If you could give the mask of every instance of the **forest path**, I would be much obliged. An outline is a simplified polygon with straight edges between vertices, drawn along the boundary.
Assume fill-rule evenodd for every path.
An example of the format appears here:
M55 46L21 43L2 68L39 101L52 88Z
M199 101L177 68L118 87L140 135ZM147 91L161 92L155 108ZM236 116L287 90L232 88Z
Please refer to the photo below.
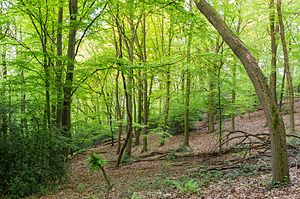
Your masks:
M95 198L103 198L105 191L105 185L101 173L91 173L88 168L87 161L88 154L92 152L100 153L106 157L110 162L106 169L114 184L110 198L130 198L133 192L148 192L149 183L158 183L157 188L159 190L159 181L164 175L171 179L175 179L187 173L196 172L201 168L210 164L211 157L216 161L225 159L222 157L213 157L206 155L212 151L217 141L215 134L208 133L206 128L196 129L204 124L200 122L195 125L196 130L191 133L190 140L191 152L180 153L180 156L176 154L167 153L180 147L184 135L177 135L169 138L163 147L158 147L159 143L157 136L152 135L149 142L150 150L146 153L140 153L141 146L133 148L133 155L136 159L129 163L125 163L119 168L114 167L116 157L116 146L97 146L77 155L70 161L69 180L59 191L40 197L44 199L72 199ZM167 192L156 191L144 198L226 198L249 198L248 194L253 194L253 190L246 186L242 189L239 184L245 184L244 181L233 183L234 188L230 187L227 183L216 186L212 185L205 189L202 196L188 195L175 190L164 190ZM236 117L236 129L248 132L255 133L266 131L264 114L262 110ZM274 198L270 196L280 196L277 198L300 198L300 196L294 195L296 189L299 193L299 183L288 189L289 194L284 191L280 194L269 191L263 189L257 192L256 196L251 198L264 198L265 194L269 194L268 198ZM296 120L296 130L299 129L300 121L300 100L295 102L296 108L295 118ZM299 182L300 177L298 170L292 170L292 180ZM230 129L230 121L225 121L225 129ZM284 115L285 124L288 124L288 115ZM251 187L261 186L260 184L250 183ZM229 190L224 191L224 187ZM248 185L249 179L246 179Z

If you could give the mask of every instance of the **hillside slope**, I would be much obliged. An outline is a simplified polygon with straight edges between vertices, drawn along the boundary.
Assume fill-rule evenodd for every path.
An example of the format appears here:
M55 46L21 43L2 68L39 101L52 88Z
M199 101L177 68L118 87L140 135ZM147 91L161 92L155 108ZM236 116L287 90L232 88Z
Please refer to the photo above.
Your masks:
M91 173L88 168L87 163L87 156L92 152L101 153L111 162L107 167L107 171L112 180L114 185L110 197L113 198L131 198L133 194L137 196L136 198L290 198L300 198L300 172L297 166L291 169L292 186L275 189L269 189L266 185L270 178L269 171L261 171L252 175L243 175L243 173L236 173L234 177L229 180L224 178L231 176L232 172L223 173L219 179L214 176L219 172L213 172L209 173L208 179L215 179L215 183L206 183L205 186L199 186L203 180L200 175L194 175L225 160L229 162L232 160L232 155L225 154L219 155L212 153L217 142L216 138L213 134L209 134L205 128L197 131L197 125L201 127L200 123L196 125L196 130L191 133L190 144L192 151L181 153L177 153L173 150L181 145L182 135L174 136L168 139L163 147L158 147L159 143L155 136L152 136L150 144L150 151L146 153L140 153L141 148L136 146L133 150L134 158L130 163L125 163L119 168L115 168L114 165L116 158L116 146L98 146L90 149L74 157L70 163L69 176L68 182L58 191L38 198L49 199L59 199L64 198L68 199L97 198L104 198L105 186L103 178L100 173ZM236 129L252 133L267 132L265 125L265 121L262 110L236 118ZM188 190L184 190L184 183L180 189L180 184L175 182L181 182L190 178L194 178L199 180L196 187L198 189L195 194ZM300 104L299 100L296 104L296 129L299 129L300 118L299 108ZM229 128L230 123L228 120L225 124L225 128ZM285 123L288 123L288 115L284 116ZM269 158L260 160L266 164ZM289 162L298 162L293 157Z

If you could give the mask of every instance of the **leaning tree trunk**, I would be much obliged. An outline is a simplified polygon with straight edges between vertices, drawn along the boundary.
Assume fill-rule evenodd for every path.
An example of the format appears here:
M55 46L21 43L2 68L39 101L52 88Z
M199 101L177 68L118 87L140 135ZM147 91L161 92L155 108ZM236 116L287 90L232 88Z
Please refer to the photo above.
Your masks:
M255 88L257 95L258 95L266 117L270 133L271 142L272 162L272 168L273 180L279 182L290 182L287 150L286 141L285 128L282 117L279 111L274 97L273 97L266 78L259 67L257 61L245 46L243 42L235 35L216 11L204 0L196 1L195 2L198 8L201 12L216 29L223 38L224 40L233 51L240 60L248 74Z
M293 85L291 73L290 71L289 60L287 45L285 35L285 30L283 20L281 5L281 0L277 0L277 11L279 24L280 34L281 39L282 47L284 58L284 69L285 69L288 86L289 108L290 106L290 118L289 116L290 122L290 127L291 133L294 133L295 129L294 109L294 98Z

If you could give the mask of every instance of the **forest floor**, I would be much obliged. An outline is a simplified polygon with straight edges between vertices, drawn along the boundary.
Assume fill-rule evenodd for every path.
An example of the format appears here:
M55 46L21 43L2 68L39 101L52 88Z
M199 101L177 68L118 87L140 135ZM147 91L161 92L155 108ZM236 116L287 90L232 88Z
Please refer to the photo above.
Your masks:
M242 154L237 153L223 154L214 153L215 148L217 141L217 137L213 134L207 132L207 128L202 128L204 123L200 122L195 125L195 129L190 136L190 145L192 150L187 152L175 152L180 146L183 135L177 135L169 138L163 147L159 147L159 142L153 134L149 141L150 150L146 153L141 153L141 145L133 149L133 159L126 163L122 163L121 167L115 169L116 153L116 146L104 145L97 146L77 155L71 160L68 174L69 178L68 182L55 192L42 196L38 196L35 198L48 199L65 199L104 198L105 188L105 182L101 173L94 173L90 172L87 164L87 158L89 154L93 152L103 154L109 161L109 165L105 168L113 183L113 187L110 194L110 198L167 198L171 199L176 198L211 198L215 199L230 198L288 198L286 199L300 198L300 171L297 165L298 161L297 156L290 156L290 164L295 166L290 168L291 182L290 186L278 188L270 188L271 177L269 167L270 158L267 156L252 161L250 157L246 162L241 158ZM263 110L236 117L236 129L254 134L262 132L267 132ZM300 101L297 101L295 117L296 121L296 129L300 132ZM225 121L225 129L230 128L230 121ZM288 115L284 115L285 124L288 124Z

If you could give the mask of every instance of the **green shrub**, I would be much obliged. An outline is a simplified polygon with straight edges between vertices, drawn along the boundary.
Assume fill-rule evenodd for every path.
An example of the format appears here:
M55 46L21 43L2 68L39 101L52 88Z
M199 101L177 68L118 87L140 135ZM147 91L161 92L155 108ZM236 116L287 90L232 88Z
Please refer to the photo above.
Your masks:
M107 173L106 172L104 167L108 164L108 162L101 154L91 153L89 156L88 161L89 167L91 171L99 171L99 169L102 173L106 183L106 191L105 198L109 198L109 194L111 189L112 189L113 184L112 184L110 179Z
M99 123L95 121L88 123L87 123L83 121L76 121L78 126L74 131L72 135L72 143L71 147L73 152L76 152L84 150L91 147L92 146L102 144L103 142L110 141L112 136L109 125L99 125ZM117 132L114 126L113 127L113 132Z
M57 185L65 178L66 168L62 151L64 147L64 140L60 134L54 130L34 130L22 133L18 128L11 127L9 132L4 135L1 131L0 138L0 185L0 196L3 195L9 196L13 198L22 197L36 193L43 193Z
M188 193L196 193L198 191L199 187L199 186L198 182L192 179L190 179L188 180L183 182L177 181L175 181L173 182L176 188L180 190L181 192Z

